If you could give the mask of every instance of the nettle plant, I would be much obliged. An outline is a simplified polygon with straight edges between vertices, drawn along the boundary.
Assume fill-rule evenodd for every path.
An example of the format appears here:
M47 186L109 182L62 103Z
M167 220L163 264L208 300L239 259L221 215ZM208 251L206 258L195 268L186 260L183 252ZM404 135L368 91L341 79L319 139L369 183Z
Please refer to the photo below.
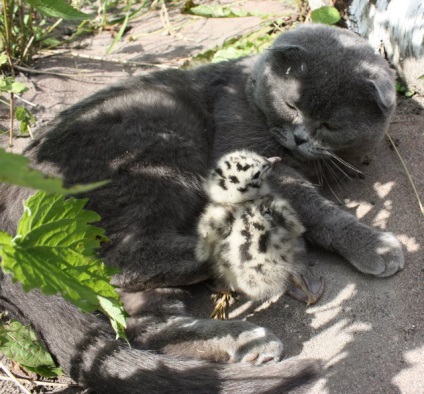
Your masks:
M108 317L118 337L126 339L125 332L126 325L123 305L116 290L110 283L111 275L117 272L116 268L107 267L96 253L102 243L108 241L103 229L93 225L101 219L98 214L84 208L88 199L77 199L68 195L87 191L105 185L107 180L88 185L75 185L70 188L63 188L61 179L48 177L28 166L28 159L22 156L6 152L0 148L0 182L39 190L24 202L24 212L18 224L16 235L0 231L0 266L4 273L12 275L13 281L19 281L26 292L37 288L47 295L59 294L84 312L102 311ZM0 324L0 351L23 366L41 375L50 377L60 373L53 361L30 329L13 321L9 324Z

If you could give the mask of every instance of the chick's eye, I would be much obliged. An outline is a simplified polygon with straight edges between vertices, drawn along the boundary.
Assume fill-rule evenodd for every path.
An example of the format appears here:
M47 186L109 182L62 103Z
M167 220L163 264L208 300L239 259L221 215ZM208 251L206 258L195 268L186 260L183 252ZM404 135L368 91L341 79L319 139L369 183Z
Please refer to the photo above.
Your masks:
M271 212L269 207L264 207L263 212L264 215L270 215L271 213Z
M253 176L252 179L258 179L260 175L260 171L256 172Z

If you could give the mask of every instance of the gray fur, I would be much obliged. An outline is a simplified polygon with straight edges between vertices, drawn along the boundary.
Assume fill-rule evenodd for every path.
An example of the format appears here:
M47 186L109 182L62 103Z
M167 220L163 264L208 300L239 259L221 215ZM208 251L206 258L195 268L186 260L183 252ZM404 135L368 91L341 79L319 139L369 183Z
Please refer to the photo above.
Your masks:
M305 177L312 160L336 154L348 161L361 157L382 138L394 108L394 88L393 73L382 59L375 55L367 44L350 32L311 24L279 36L273 48L290 45L301 48L288 51L269 50L260 56L205 66L191 71L168 70L136 77L101 91L66 110L33 141L25 153L35 166L50 174L61 175L68 184L110 179L110 184L87 194L90 199L88 207L97 211L111 241L101 250L107 265L119 267L121 271L112 282L128 293L190 284L211 277L207 264L194 259L196 221L206 202L201 186L203 178L225 152L245 148L267 156L280 156L286 159L271 176L273 192L290 201L306 229L305 235L311 242L338 253L364 273L380 276L391 276L404 266L401 245L392 234L378 232L358 222L356 218L323 198ZM317 372L309 361L288 361L255 368L241 363L228 365L184 358L184 349L188 347L188 356L193 356L191 347L180 346L181 356L165 355L167 345L151 350L136 345L131 349L124 343L116 341L105 318L101 315L81 313L60 298L44 296L35 291L27 294L6 275L1 282L1 302L20 319L31 323L65 370L75 380L102 393L206 392L281 392ZM217 338L232 337L232 355L249 354L248 362L257 354L261 361L278 360L281 347L274 336L264 330L260 341L246 342L243 333L253 332L251 324L243 321L222 322L217 332L212 323L186 316L185 324L177 324L171 334L174 339L197 335L201 354ZM27 190L1 185L0 190L0 229L14 233L22 208L21 201L30 194ZM159 303L150 326L148 320L140 323L140 331L155 331L157 318L172 324L172 313L161 312ZM227 342L218 340L210 356L226 350ZM325 130L330 121L337 130ZM295 72L286 73L291 64Z

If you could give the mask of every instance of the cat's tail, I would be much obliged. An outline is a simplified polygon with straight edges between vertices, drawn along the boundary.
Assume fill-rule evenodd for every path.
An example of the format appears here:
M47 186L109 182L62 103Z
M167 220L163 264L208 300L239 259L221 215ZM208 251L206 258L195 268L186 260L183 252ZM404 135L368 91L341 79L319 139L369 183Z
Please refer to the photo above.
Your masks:
M311 381L319 373L319 366L314 360L304 359L297 359L288 360L275 364L260 366L245 364L224 364L210 363L193 360L182 360L138 350L121 347L117 348L116 342L102 343L92 354L98 354L95 358L91 360L91 367L82 369L79 381L99 393L109 394L164 393L244 393L285 393L296 387Z
M144 350L130 348L128 344L115 338L108 321L102 315L86 314L82 313L60 297L42 295L39 291L23 292L20 285L12 282L8 276L4 276L1 283L1 293L0 302L16 316L25 322L30 322L64 370L70 377L83 386L93 389L99 394L176 393L281 393L310 380L319 373L319 365L312 360L291 359L275 364L256 366L245 364L222 364L176 358Z

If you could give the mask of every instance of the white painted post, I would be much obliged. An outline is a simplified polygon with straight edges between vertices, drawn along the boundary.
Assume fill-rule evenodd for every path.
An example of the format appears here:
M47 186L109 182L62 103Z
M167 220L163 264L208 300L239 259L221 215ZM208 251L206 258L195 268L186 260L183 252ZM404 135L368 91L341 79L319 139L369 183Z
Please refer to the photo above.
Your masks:
M348 27L369 40L370 44L377 50L384 48L388 59L411 89L424 93L424 80L418 80L420 76L424 75L424 0L346 0L342 2L348 7ZM312 9L325 5L330 5L335 2L331 0L308 0Z

